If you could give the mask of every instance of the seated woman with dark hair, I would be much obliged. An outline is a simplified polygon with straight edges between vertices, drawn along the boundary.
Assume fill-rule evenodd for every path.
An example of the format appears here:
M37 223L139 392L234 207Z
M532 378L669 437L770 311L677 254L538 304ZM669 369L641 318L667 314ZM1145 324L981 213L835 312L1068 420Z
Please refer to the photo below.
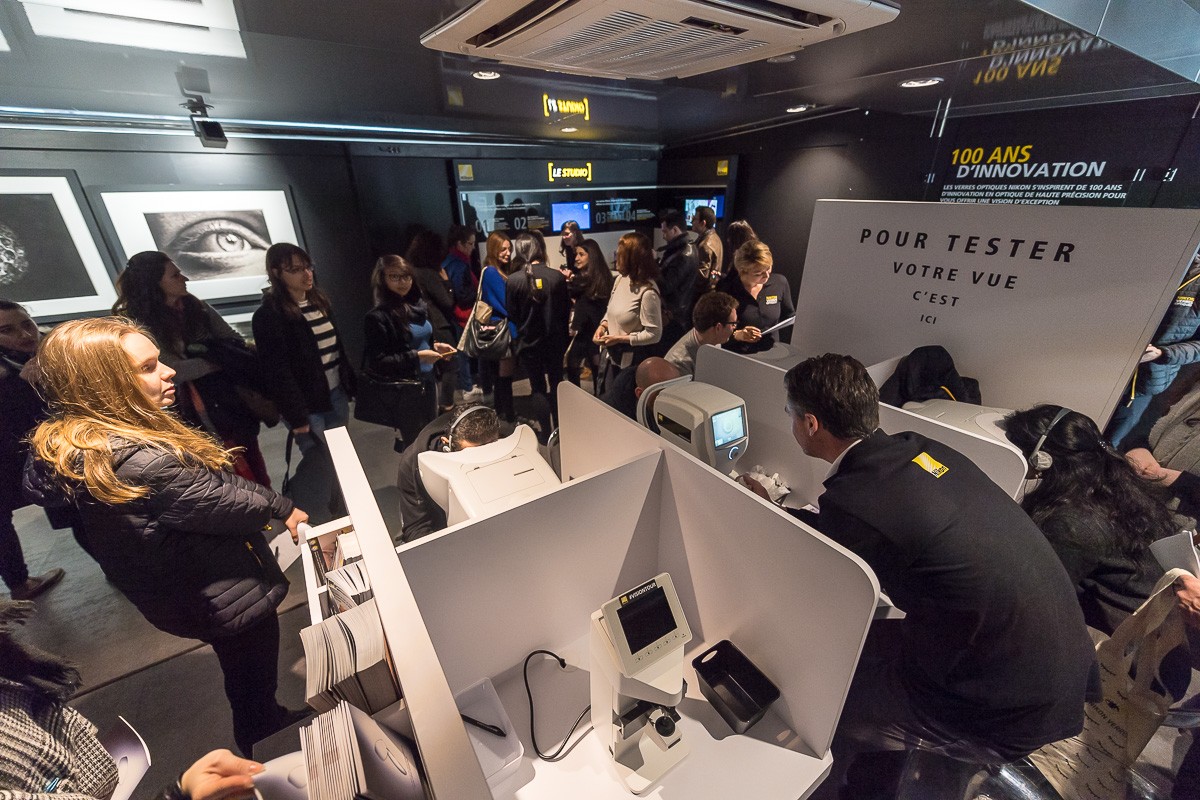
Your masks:
M1041 405L1011 414L1003 421L1007 438L1028 457L1039 484L1025 496L1022 505L1049 540L1075 584L1087 624L1109 634L1148 598L1163 571L1147 548L1154 540L1176 533L1180 528L1154 485L1142 480L1124 458L1108 447L1099 428L1088 416L1053 405Z

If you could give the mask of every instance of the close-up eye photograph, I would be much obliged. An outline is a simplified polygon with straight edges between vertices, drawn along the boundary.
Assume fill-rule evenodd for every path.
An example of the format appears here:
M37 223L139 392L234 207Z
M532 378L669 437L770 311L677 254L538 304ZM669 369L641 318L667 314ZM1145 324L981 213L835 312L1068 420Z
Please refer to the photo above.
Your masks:
M145 219L157 248L171 256L180 269L195 280L240 277L261 274L264 255L271 243L264 214L261 210L146 212Z

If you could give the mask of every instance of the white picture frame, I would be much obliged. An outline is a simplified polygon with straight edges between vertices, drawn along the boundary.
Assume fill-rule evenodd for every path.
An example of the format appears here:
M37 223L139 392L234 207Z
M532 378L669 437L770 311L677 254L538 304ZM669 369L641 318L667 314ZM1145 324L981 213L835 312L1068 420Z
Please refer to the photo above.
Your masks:
M116 299L111 267L98 244L98 232L74 172L31 171L26 173L0 170L0 296L22 304L36 320L49 321L110 310Z
M102 188L96 191L107 217L107 223L119 261L124 262L133 254L154 249L167 253L189 278L189 291L197 297L209 301L237 298L257 298L267 283L264 254L271 243L290 242L302 246L287 189L142 190Z

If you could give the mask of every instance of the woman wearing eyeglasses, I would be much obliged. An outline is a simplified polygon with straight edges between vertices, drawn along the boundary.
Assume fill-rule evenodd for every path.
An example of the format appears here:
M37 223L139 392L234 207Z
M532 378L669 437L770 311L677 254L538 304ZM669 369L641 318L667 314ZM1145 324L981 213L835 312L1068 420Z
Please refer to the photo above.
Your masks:
M266 253L267 276L270 284L252 320L253 333L267 388L295 437L303 455L323 445L325 430L346 425L349 418L349 399L354 393L354 377L335 324L329 299L315 284L315 266L306 251L294 244L276 242Z

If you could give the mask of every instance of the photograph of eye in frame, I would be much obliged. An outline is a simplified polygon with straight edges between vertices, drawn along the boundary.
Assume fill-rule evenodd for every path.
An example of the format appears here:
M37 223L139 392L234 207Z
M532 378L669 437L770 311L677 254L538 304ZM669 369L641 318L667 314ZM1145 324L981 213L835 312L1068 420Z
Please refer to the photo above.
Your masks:
M158 250L168 254L189 280L190 292L205 301L256 296L266 284L265 252L273 242L300 243L287 190L198 190L138 191L119 189L98 190L121 262L141 251Z
M57 318L107 309L115 300L112 273L97 244L98 238L94 221L87 212L80 185L73 172L32 171L24 174L0 170L0 297L22 303L36 319Z

